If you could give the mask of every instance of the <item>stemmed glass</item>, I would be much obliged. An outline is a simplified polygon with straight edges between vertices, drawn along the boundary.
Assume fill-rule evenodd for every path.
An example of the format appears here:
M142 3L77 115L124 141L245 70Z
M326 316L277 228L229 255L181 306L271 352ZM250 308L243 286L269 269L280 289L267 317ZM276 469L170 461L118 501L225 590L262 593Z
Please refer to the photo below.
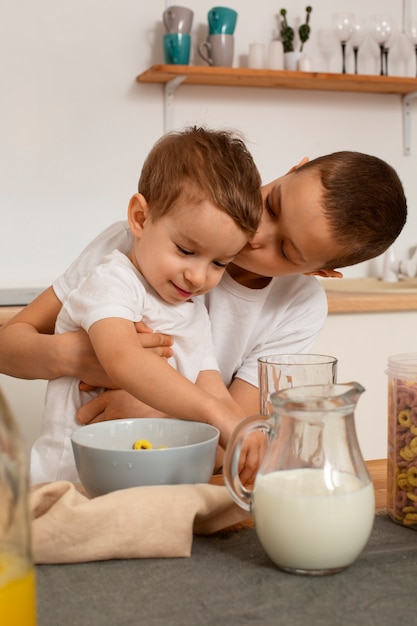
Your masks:
M417 76L417 19L413 18L412 18L408 24L406 26L406 34L411 43L413 44L415 52L416 58L416 78Z
M370 33L375 42L377 43L380 49L380 75L388 75L388 60L389 46L387 45L393 35L394 30L392 21L389 15L376 15L371 18L371 22Z
M366 33L366 23L362 20L355 19L353 26L353 31L352 35L350 39L350 43L352 47L354 55L354 73L358 75L358 54L360 45L363 43Z
M333 25L337 36L341 44L342 52L342 73L346 73L346 46L347 42L351 39L353 32L353 28L355 19L353 13L338 13L333 16Z
M330 61L333 57L334 53L335 38L333 30L329 28L327 29L321 28L323 29L318 29L317 36L318 34L318 44L321 55L324 59L326 63L326 72L330 71Z

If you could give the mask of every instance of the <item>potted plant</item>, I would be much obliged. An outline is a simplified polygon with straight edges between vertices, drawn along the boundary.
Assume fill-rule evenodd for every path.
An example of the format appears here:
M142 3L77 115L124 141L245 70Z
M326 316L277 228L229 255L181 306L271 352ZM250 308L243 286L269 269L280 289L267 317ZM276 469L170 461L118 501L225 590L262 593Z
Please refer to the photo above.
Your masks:
M298 34L300 42L300 47L298 51L294 51L294 46L295 30L287 23L287 9L280 9L280 35L283 46L285 63L286 69L297 69L298 60L303 57L303 49L304 45L309 39L311 29L309 23L312 10L312 6L306 6L306 14L305 23L301 24L298 29Z

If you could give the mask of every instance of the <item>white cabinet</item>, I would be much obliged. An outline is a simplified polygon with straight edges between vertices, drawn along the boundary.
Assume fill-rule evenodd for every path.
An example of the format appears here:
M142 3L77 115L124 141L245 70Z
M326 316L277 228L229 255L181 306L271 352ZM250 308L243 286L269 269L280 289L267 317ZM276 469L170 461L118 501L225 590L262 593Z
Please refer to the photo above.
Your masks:
M417 322L417 311L406 311L404 312L379 313L337 314L329 315L324 328L315 346L314 352L332 355L338 357L338 382L345 382L355 380L362 384L366 390L359 400L355 415L358 438L365 460L386 458L387 438L387 378L385 373L388 357L394 354L409 352L417 352L416 334Z

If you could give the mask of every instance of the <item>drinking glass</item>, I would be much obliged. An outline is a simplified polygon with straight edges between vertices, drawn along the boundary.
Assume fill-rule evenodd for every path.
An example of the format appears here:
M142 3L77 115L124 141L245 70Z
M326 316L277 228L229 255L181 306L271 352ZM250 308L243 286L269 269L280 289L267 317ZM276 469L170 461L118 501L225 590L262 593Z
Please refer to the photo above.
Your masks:
M406 34L410 42L413 44L415 52L416 60L416 78L417 76L417 19L412 17L406 26Z
M353 31L352 35L350 39L350 44L352 47L354 55L354 73L358 75L358 57L359 49L363 42L365 38L366 32L366 21L359 19L355 19L353 26Z
M282 390L298 386L336 383L338 359L334 356L313 354L275 354L258 358L258 373L260 400L260 412L264 415L273 415L273 409L271 402L271 395Z
M0 390L0 623L6 625L36 626L36 596L35 575L30 542L30 519L28 507L26 455L20 431Z
M335 34L333 29L327 28L328 29L321 28L323 29L318 29L318 42L319 50L321 54L325 61L325 71L330 71L330 62L334 54L335 40Z
M391 17L387 15L373 15L370 20L370 33L373 39L378 45L380 49L380 75L388 75L388 57L390 42L394 32L393 22Z
M352 37L354 28L355 18L353 13L345 13L338 13L333 16L333 25L337 36L341 44L342 54L342 73L346 73L346 44Z

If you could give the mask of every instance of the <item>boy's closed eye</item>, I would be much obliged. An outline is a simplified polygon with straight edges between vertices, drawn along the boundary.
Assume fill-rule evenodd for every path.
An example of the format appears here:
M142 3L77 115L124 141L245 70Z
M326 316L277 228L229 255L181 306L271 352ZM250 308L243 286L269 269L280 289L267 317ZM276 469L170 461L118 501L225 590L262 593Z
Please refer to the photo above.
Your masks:
M178 244L175 244L178 251L182 254L186 256L191 256L195 254L193 251L184 248ZM213 260L213 264L217 267L221 269L225 269L232 259L231 259L226 262L216 261L218 260Z

